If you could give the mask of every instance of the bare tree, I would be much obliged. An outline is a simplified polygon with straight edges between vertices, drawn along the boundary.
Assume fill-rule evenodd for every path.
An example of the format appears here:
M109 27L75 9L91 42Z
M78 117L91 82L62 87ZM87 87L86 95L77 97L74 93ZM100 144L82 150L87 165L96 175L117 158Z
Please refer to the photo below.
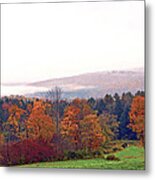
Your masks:
M56 130L57 134L59 133L59 129L60 113L60 102L62 93L62 89L56 86L55 88L48 91L47 94L47 98L50 99L53 105L52 110L54 114L54 119L56 122Z

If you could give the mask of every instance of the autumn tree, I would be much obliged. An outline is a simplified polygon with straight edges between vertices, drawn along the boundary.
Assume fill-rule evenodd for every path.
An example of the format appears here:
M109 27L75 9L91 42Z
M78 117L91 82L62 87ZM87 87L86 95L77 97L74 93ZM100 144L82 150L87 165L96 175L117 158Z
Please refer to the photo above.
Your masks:
M119 126L119 124L117 120L117 116L115 115L104 112L104 113L99 116L99 121L102 131L102 132L106 138L106 141L104 142L108 142L108 141L117 139L118 130Z
M0 99L0 131L3 131L3 123L4 117L3 119L4 114L3 107L2 109L3 103L2 99Z
M4 141L4 136L0 131L0 152L1 150L2 145L3 147ZM0 162L1 160L2 158L3 160L3 157L1 153L0 154Z
M6 132L6 128L5 130L6 125L9 115L9 114L8 110L11 105L11 104L7 102L6 103L4 99L3 101L0 108L1 108L0 117L0 128L2 132Z
M77 119L80 120L84 118L86 116L93 113L93 111L88 103L86 99L81 99L77 98L73 100L70 105L74 107L79 109L79 113L77 115Z
M69 106L65 111L63 120L61 122L61 134L64 141L69 145L70 145L71 148L76 149L77 149L78 144L79 130L79 123L78 118L77 118L80 111L80 109L76 107L72 106Z
M1 146L4 142L4 136L0 131L0 144Z
M87 152L89 151L96 150L105 142L106 138L103 134L102 131L99 121L99 119L96 114L92 114L85 116L83 120L80 121L79 127L81 140L82 148L83 149Z
M39 101L35 101L34 104L33 108L29 117L27 121L28 137L31 138L39 140L43 140L47 142L49 142L51 140L55 130L55 126L53 121L51 117L50 116L46 114L45 110L46 110L45 104L40 100Z
M9 111L9 115L8 120L7 119L6 125L8 129L8 131L11 131L8 133L12 133L12 135L18 139L22 139L24 135L24 134L23 130L25 125L24 124L24 119L22 118L23 114L24 116L25 110L22 110L24 109L18 107L16 104L11 104L13 105L9 106L8 113Z
M145 100L144 96L135 96L133 99L131 106L131 109L129 113L130 121L129 127L135 132L137 133L137 136L140 141L142 145L144 145L145 127L144 128L145 123L144 125L145 113Z
M92 113L92 110L89 105L88 105L86 100L80 99L76 98L78 99L74 99L69 106L65 109L64 116L64 117L61 122L61 134L63 139L66 143L70 145L71 148L75 150L76 149L80 148L80 140L81 142L80 133L80 129L79 127L80 123L84 118L86 116Z

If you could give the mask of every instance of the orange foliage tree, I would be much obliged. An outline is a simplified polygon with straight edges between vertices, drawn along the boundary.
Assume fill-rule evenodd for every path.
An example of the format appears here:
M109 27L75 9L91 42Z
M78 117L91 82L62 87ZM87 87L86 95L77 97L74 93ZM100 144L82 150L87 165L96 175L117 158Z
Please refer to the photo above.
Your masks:
M90 107L87 103L87 101L82 99L75 99L66 109L65 111L63 120L61 122L61 134L65 142L70 145L70 146L73 150L82 149L80 148L86 149L86 146L88 146L87 150L88 149L96 149L104 140L104 139L100 126L97 116L92 113L94 113ZM91 140L91 144L90 142Z
M78 114L77 115L77 119L80 120L84 118L86 116L93 113L93 111L90 106L90 104L89 106L86 99L81 99L77 98L72 101L71 106L79 109L80 110Z
M133 100L131 105L131 109L129 113L130 121L129 127L135 132L137 133L137 136L140 141L142 145L144 145L145 127L144 128L145 123L144 125L145 113L145 107L144 102L145 104L145 100L144 96L135 96Z
M55 125L52 119L49 115L46 114L46 107L44 103L40 100L39 101L35 101L30 115L28 119L26 124L28 133L27 131L28 138L36 139L38 140L42 140L46 142L48 142L52 139L55 129Z
M14 135L20 139L22 139L24 135L22 134L24 134L22 129L23 127L21 126L25 124L23 123L22 122L22 116L23 116L25 112L26 111L20 108L16 105L15 106L14 104L10 106L8 110L9 116L7 122L7 126L12 127L11 129L9 128L8 127L8 131L11 131Z
M62 121L61 122L61 134L64 141L68 144L70 144L70 147L71 145L73 149L76 149L78 145L79 129L79 125L78 114L80 113L80 109L76 107L72 106L68 106L64 113L64 117Z
M4 142L4 136L1 132L0 134L0 144L1 146Z
M66 108L64 113L64 117L61 122L61 132L60 132L65 143L66 142L69 146L70 144L70 148L76 150L79 148L80 144L80 135L79 124L82 119L87 115L91 114L92 112L92 111L89 105L88 105L86 100L77 98L78 99L74 99L70 105Z
M106 137L103 135L102 130L99 122L99 118L94 114L89 114L91 115L87 115L84 119L80 121L80 126L79 126L81 137L82 148L87 151L96 150L101 146L104 141L105 143Z
M0 133L0 149L1 151L1 146L3 146L4 142L4 137L2 133ZM3 158L3 157L0 152L0 162Z

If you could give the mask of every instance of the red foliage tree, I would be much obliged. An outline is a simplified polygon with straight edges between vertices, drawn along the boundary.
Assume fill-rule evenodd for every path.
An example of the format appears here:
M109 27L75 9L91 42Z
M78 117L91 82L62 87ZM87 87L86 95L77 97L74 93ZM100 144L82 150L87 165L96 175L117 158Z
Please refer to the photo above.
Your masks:
M61 151L57 152L54 146L48 144L44 142L38 141L31 139L26 139L24 140L19 142L15 142L9 143L8 147L5 143L0 149L0 164L6 166L22 164L26 164L30 163L47 161L58 160L63 159L63 152ZM9 157L8 154L6 152L9 147ZM26 147L25 145L26 143Z

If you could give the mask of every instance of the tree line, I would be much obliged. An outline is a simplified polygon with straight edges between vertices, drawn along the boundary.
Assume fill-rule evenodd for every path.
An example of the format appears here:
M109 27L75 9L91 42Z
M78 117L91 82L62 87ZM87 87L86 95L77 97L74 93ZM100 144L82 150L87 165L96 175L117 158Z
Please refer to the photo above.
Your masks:
M60 160L64 158L66 152L72 152L81 151L87 153L95 151L104 146L110 141L123 139L128 140L139 140L141 145L144 145L144 128L145 106L144 108L145 95L144 91L138 91L134 95L130 92L124 93L120 96L116 92L113 96L109 94L105 95L105 97L96 99L95 98L83 99L77 98L70 100L61 99L61 89L56 87L54 90L50 90L47 94L47 99L27 98L23 96L16 96L2 97L0 100L0 164L7 165L27 163L52 160Z

